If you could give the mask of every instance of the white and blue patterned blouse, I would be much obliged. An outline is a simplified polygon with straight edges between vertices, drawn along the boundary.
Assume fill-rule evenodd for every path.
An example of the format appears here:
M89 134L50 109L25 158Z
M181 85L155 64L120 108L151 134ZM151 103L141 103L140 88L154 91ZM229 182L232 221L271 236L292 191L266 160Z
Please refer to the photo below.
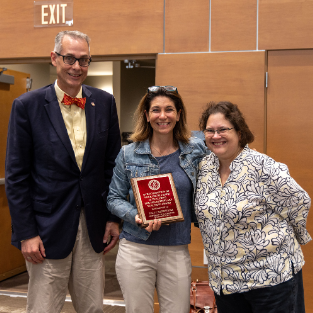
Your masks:
M209 279L211 288L219 295L222 288L224 294L239 293L253 289L277 285L292 278L293 268L295 273L299 272L304 264L304 257L300 246L309 242L311 238L306 229L306 223L311 201L307 193L290 176L287 166L281 163L276 162L268 156L252 150L247 145L230 166L231 173L223 187L219 173L219 161L216 155L212 153L204 158L199 165L197 188L195 203L195 207L208 260Z

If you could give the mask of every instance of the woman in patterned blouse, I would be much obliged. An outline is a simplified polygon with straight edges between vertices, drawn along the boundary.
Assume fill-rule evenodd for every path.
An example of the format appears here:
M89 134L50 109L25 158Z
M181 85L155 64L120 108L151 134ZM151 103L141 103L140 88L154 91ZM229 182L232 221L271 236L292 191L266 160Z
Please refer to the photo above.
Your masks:
M287 166L249 148L247 144L253 142L254 138L237 106L229 102L211 102L201 117L200 128L204 131L206 144L213 153L205 157L199 165L198 179L195 206L208 262L210 286L214 291L219 313L234 313L305 312L302 276L302 267L304 263L304 257L300 246L309 242L311 238L306 229L306 223L311 201L307 193L290 176Z

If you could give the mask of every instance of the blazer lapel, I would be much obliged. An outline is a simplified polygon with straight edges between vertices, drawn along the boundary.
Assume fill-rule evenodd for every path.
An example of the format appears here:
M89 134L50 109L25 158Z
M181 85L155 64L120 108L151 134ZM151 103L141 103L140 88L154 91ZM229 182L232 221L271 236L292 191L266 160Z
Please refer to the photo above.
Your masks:
M74 152L68 135L58 102L55 91L54 86L55 85L51 85L51 87L47 90L45 98L46 101L45 108L52 124L60 139L63 144L71 157L74 163L77 165Z
M85 85L83 85L82 88L83 93L83 97L86 97L85 111L86 119L87 137L86 141L86 145L83 159L82 170L83 171L86 165L87 160L93 143L93 139L95 138L96 118L96 102L94 98L92 98L92 94L90 90L87 89Z

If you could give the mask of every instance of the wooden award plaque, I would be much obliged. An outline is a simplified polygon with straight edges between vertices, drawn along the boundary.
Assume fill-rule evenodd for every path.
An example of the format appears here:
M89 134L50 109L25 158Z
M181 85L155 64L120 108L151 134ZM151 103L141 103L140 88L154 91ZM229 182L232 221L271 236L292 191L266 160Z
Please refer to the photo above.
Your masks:
M166 224L170 223L183 221L184 219L177 193L173 179L172 174L168 173L169 174L163 174L143 177L133 178L131 179L131 183L137 207L139 216L142 221L142 227L148 226L150 221L156 219L161 220L162 224Z

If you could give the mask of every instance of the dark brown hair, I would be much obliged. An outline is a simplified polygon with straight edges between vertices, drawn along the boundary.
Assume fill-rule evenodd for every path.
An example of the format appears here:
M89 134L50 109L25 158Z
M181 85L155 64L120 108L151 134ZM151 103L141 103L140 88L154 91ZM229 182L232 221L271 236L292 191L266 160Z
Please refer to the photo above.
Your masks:
M146 117L145 112L149 112L151 103L154 98L162 96L166 97L173 101L177 112L181 111L180 112L180 117L173 130L174 140L184 142L182 143L187 143L190 137L190 133L187 127L186 122L186 111L185 106L181 97L178 92L169 92L163 88L159 88L156 92L149 92L144 95L139 104L134 114L135 128L134 133L128 138L132 141L143 141L149 138L152 138L153 130L151 126Z
M204 131L206 128L207 122L210 115L218 113L222 113L225 117L233 126L237 133L240 134L239 139L239 145L243 148L246 144L254 142L254 136L247 125L243 115L239 109L237 105L226 101L222 101L217 103L213 102L210 102L202 114L199 124L200 130Z

